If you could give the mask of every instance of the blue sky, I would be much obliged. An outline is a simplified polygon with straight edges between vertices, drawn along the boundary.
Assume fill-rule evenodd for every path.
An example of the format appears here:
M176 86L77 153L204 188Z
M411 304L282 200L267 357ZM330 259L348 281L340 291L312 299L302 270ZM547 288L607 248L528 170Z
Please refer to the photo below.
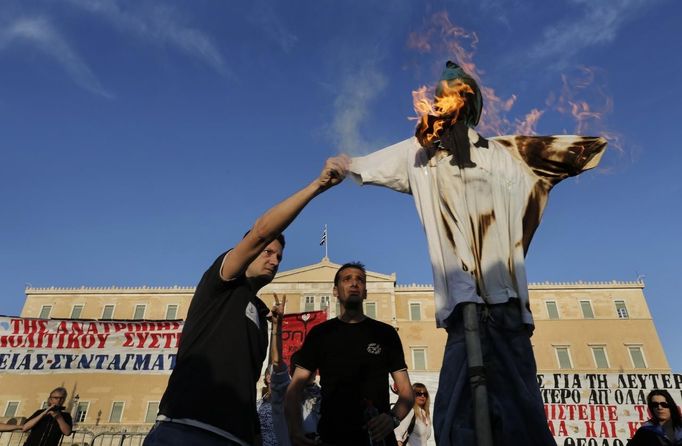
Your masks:
M534 129L538 134L575 133L607 135L612 142L599 168L556 186L527 258L529 281L606 281L644 278L649 304L673 370L682 372L682 351L677 342L682 302L677 295L682 286L680 223L682 183L676 170L682 163L677 135L682 99L682 31L679 26L682 4L673 0L462 1L356 1L244 2L199 0L190 2L91 0L3 0L0 15L0 314L19 314L26 286L193 286L216 255L234 244L260 213L316 177L324 159L341 151L360 155L411 136L414 128L411 91L436 79L447 58L466 57L474 63L483 85L492 89L499 100L485 103L501 131L512 133L533 109L541 115ZM433 283L424 237L410 197L379 188L361 188L349 181L313 201L287 232L288 245L282 270L318 262L325 252L318 244L323 226L328 224L331 261L363 260L371 271L397 274L398 283ZM583 102L601 117L576 120L566 109ZM443 22L463 30L446 34Z

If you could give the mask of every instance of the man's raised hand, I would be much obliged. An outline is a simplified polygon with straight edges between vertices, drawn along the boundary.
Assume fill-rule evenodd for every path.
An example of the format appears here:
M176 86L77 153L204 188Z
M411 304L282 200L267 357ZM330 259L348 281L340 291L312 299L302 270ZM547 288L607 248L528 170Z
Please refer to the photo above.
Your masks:
M326 162L322 171L318 179L319 184L322 190L325 190L342 182L346 175L350 167L350 158L346 155L340 155L340 156L329 158Z

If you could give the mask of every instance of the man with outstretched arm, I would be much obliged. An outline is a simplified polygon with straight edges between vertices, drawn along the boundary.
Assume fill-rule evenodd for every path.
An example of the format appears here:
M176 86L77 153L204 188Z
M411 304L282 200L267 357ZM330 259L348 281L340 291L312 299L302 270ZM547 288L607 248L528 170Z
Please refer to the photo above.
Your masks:
M267 306L255 295L261 288L272 281L282 258L284 243L282 232L314 197L341 182L347 173L349 162L347 156L329 158L318 178L263 214L239 243L231 250L219 256L203 276L194 294L184 326L175 366L160 404L157 423L145 440L144 446L169 445L251 445L257 443L259 429L256 411L256 386L268 348Z
M363 300L367 297L365 268L360 262L345 263L335 274L333 293L339 300L341 311L340 315L313 328L307 336L294 364L296 368L285 397L285 408L292 444L297 446L320 444L319 439L324 445L345 446L379 445L394 446L396 442L393 430L408 413L413 405L413 395L400 339L394 327L367 317L363 314ZM304 386L315 370L319 370L322 393L321 417L318 427L319 441L302 434L301 398ZM391 411L389 404L389 373L397 386L399 399Z

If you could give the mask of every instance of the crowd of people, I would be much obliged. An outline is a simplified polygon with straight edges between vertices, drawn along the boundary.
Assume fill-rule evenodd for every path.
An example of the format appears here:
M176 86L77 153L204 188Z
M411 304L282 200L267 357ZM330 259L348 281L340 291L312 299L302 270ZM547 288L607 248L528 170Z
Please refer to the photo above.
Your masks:
M429 391L423 383L412 383L413 406L392 432L378 429L379 423L355 422L361 431L352 431L353 424L347 417L332 419L332 425L350 430L348 434L339 434L338 430L331 434L324 432L325 437L320 436L319 425L322 413L322 392L313 375L303 385L303 391L294 402L300 410L301 417L290 423L292 435L287 424L284 412L284 398L294 373L282 359L281 319L284 313L286 297L281 302L277 301L272 310L272 327L271 360L264 379L266 385L262 390L262 396L257 405L259 436L255 437L252 444L260 446L289 446L293 444L334 445L368 444L373 445L425 446L432 434ZM71 416L64 406L67 396L66 388L58 387L51 392L43 408L35 411L21 426L0 423L0 432L18 430L29 433L23 446L59 446L63 436L72 434L73 424ZM646 400L651 418L641 425L627 446L682 446L682 414L668 390L655 389L649 393ZM298 367L299 356L294 354L291 361L293 369ZM213 443L232 444L219 439ZM294 395L301 390L293 390ZM329 393L333 394L336 389L332 389ZM327 408L327 412L336 410Z

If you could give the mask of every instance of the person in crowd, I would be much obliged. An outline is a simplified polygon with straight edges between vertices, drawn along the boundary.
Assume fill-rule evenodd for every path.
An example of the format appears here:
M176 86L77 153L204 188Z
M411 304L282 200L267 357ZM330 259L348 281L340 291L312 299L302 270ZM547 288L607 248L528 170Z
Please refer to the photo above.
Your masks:
M349 163L348 156L339 156L327 160L319 176L309 184L263 214L235 247L217 258L213 264L204 274L193 296L183 330L175 366L160 404L157 422L145 439L144 446L229 445L249 446L260 443L259 426L256 404L256 384L260 376L268 345L267 307L256 295L261 288L271 282L277 272L282 256L285 243L282 233L313 198L339 183L345 178ZM267 180L276 185L277 178Z
M414 407L401 423L395 430L396 438L399 446L426 446L432 430L430 411L430 397L427 389L425 385L417 382L412 385L415 400Z
M272 373L272 369L271 365L266 368L264 375L264 386L261 391L261 397L257 403L257 412L259 417L262 446L278 446L279 444L276 439L273 424L272 397L271 389L272 383L271 379Z
M677 446L682 445L682 420L679 408L668 391L656 389L650 392L647 397L647 404L652 417L640 427L628 444L628 446Z
M51 391L48 399L46 408L35 411L21 427L23 432L31 431L24 446L56 446L60 444L62 437L71 435L73 423L71 415L65 411L64 404L68 395L67 390L63 387L58 387Z
M397 445L393 430L408 413L414 402L400 339L393 326L366 317L363 312L363 301L367 295L365 267L360 263L354 262L342 265L335 275L333 293L339 300L341 311L339 316L314 327L308 334L294 364L296 368L285 398L285 410L292 444L296 446L320 444L339 446ZM302 425L301 403L305 386L315 371L319 370L322 393L321 415L318 427L319 440L305 435ZM396 386L399 398L391 412L389 404L388 378L389 372Z
M272 331L270 349L272 373L270 381L272 424L277 446L291 446L284 410L284 401L285 395L295 369L293 365L289 368L283 359L282 348L282 320L285 310L287 296L283 296L281 303L277 294L275 294L275 304L272 310ZM315 381L316 375L312 374L310 380L304 385L302 406L303 428L304 435L314 439L317 435L317 426L320 418L321 390ZM290 362L294 364L299 355L299 350L291 356ZM263 445L268 445L264 439Z

